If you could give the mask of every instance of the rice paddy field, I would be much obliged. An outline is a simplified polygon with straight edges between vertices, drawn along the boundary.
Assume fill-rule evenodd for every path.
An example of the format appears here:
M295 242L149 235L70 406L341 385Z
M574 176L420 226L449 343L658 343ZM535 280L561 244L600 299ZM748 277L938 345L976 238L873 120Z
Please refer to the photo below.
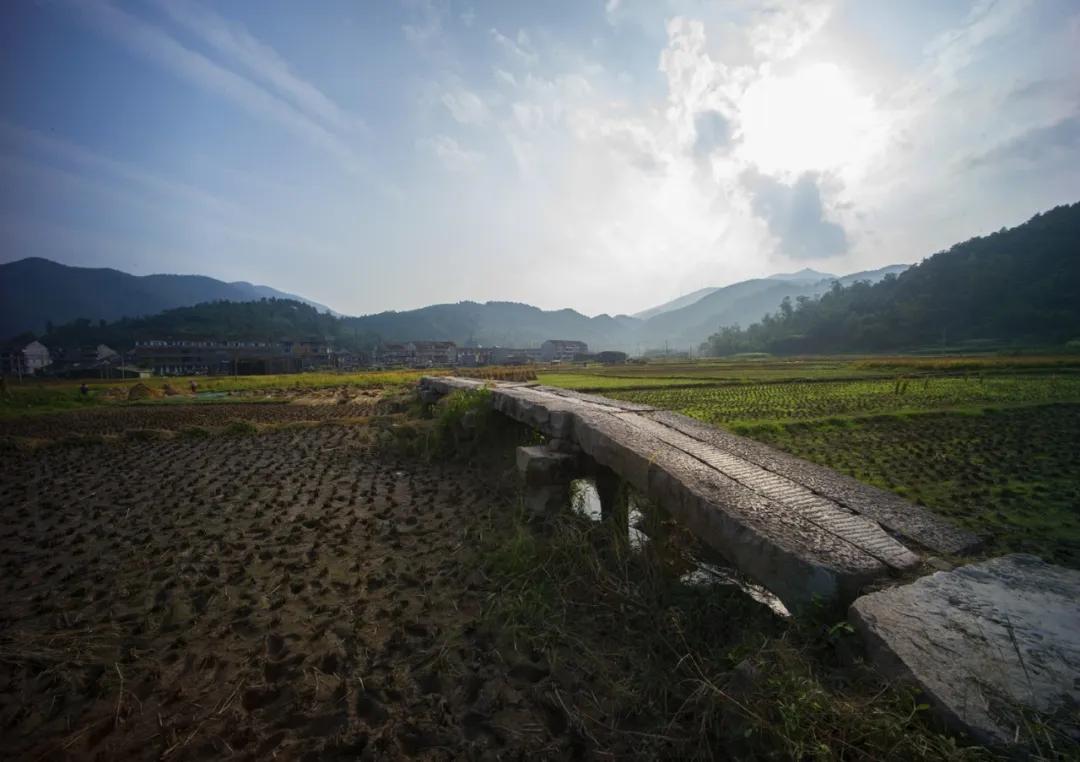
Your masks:
M989 555L1022 550L1077 569L1080 563L1080 357L990 357L894 358L818 358L795 360L748 360L590 368L539 375L542 382L670 409L756 439L905 496L982 535Z

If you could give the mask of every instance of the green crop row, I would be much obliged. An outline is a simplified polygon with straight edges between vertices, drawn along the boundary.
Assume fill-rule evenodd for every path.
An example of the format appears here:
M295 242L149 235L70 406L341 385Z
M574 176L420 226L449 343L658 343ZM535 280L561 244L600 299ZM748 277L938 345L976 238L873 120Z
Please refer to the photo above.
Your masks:
M714 424L731 425L770 421L776 422L817 420L963 408L1000 407L1080 401L1080 377L1062 376L943 377L934 378L744 384L695 388L663 388L644 390L613 390L610 396L680 412Z

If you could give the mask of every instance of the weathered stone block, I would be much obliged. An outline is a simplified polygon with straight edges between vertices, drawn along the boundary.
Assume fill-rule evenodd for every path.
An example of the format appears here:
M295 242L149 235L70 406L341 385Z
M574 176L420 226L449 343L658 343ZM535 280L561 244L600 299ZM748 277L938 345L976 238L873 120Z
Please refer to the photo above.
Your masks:
M522 446L517 448L516 455L517 468L528 486L538 486L568 483L575 477L576 459L573 455L551 451L543 446Z
M1029 727L1031 710L1051 718L1061 732L1080 741L1077 712L1080 701L1080 571L1049 565L1031 555L1016 554L933 574L907 585L869 594L856 600L848 612L855 627L864 637L873 660L888 674L915 680L944 720L983 743L1010 744Z

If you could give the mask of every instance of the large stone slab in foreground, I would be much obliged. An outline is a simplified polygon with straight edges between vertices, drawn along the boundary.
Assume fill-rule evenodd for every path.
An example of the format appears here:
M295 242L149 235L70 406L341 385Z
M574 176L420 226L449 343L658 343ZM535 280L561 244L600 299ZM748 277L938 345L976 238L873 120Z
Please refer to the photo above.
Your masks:
M1050 724L1080 742L1080 572L1047 564L1033 556L1017 554L934 574L913 583L860 597L849 609L852 622L865 638L873 660L888 674L915 679L944 718L982 743L1008 744L1027 733L1024 709L1055 718Z

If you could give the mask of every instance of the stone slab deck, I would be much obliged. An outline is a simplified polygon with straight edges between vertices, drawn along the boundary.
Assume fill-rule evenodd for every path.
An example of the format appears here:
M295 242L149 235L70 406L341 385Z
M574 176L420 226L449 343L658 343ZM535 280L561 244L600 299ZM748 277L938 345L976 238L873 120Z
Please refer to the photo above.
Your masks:
M912 548L940 553L958 553L976 546L977 538L954 527L919 506L821 467L683 416L641 405L534 384L489 382L451 377L425 377L420 384L427 395L442 395L458 389L490 388L494 409L553 438L572 441L597 462L612 469L648 497L656 501L743 572L776 594L792 612L808 606L814 599L846 606L869 581L915 568L921 557Z

